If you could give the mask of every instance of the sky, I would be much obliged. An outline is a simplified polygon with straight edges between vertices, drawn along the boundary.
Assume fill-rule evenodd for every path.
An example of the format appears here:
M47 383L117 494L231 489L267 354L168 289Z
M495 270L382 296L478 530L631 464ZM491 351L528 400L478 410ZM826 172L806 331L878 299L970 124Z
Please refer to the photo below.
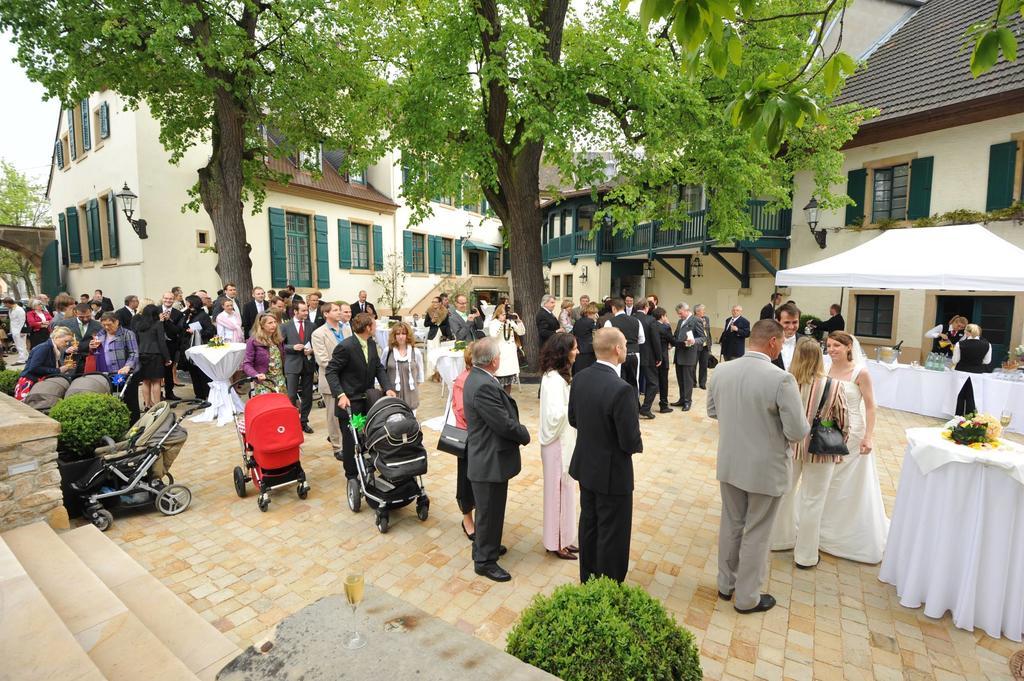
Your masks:
M56 100L46 101L42 86L29 80L22 68L13 61L16 51L11 35L6 32L0 35L0 81L8 98L8 104L0 107L0 156L30 177L44 184L48 176L60 106Z

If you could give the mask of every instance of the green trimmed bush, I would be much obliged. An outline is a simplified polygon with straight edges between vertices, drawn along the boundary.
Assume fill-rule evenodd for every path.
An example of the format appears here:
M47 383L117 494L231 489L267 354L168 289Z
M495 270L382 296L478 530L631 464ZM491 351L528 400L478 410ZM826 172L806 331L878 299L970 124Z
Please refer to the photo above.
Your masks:
M0 392L13 396L21 372L16 370L10 370L4 369L0 371Z
M58 442L58 448L82 456L91 456L94 448L101 445L103 436L108 436L116 441L122 439L130 427L130 411L116 396L92 393L79 393L58 402L49 412L49 416L61 424L61 431Z
M677 624L660 603L639 587L621 585L603 576L580 585L567 585L557 588L550 597L538 595L509 634L507 641L507 653L567 681L620 681L626 679L697 681L703 678L697 646L691 633Z
M4 355L0 352L0 371L6 370L7 367Z

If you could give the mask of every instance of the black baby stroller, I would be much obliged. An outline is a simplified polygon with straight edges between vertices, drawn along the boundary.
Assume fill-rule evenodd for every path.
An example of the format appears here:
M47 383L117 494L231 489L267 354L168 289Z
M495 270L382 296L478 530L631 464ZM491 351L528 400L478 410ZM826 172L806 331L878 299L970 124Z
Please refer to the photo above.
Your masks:
M203 400L180 400L172 402L160 402L147 411L129 431L124 441L115 443L108 438L108 444L95 450L96 457L85 475L69 487L82 498L85 508L84 515L101 531L107 530L113 522L112 509L140 508L152 504L164 515L176 515L187 509L191 501L191 492L185 485L175 484L169 469L187 439L187 433L180 423L189 415L210 405ZM187 408L179 417L175 411L182 408Z
M361 497L365 496L368 505L376 512L375 524L380 533L387 533L389 526L389 511L416 502L417 515L422 522L428 518L429 502L421 477L427 472L427 452L423 445L420 425L410 407L399 398L385 397L375 402L369 409L361 432L352 422L352 415L349 411L349 424L357 445L356 460L358 480L349 480L347 491L348 505L353 512L360 511Z

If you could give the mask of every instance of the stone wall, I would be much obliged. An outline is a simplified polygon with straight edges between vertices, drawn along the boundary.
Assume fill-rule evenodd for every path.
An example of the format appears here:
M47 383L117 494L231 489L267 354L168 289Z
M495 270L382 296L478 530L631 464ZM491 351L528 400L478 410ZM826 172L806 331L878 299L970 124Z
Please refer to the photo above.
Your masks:
M63 506L57 462L57 443L60 427L56 421L4 394L0 394L0 532L40 520L45 520L56 529L67 528L69 524L67 513Z

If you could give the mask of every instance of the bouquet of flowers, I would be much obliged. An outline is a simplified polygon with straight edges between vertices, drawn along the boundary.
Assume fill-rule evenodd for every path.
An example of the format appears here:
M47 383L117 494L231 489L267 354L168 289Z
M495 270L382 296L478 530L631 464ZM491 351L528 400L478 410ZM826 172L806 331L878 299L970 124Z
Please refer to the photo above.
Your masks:
M995 448L999 446L999 438L1002 433L1002 427L998 419L990 415L984 414L970 414L963 417L957 417L948 423L942 434L945 438L957 444L968 446L975 449Z
M1010 356L1019 362L1024 362L1024 345L1019 345L1014 348L1010 354Z
M218 335L211 337L207 344L210 348L218 348L223 347L227 345L226 341Z
M464 351L468 344L467 341L459 340L454 343L453 349L457 351Z

